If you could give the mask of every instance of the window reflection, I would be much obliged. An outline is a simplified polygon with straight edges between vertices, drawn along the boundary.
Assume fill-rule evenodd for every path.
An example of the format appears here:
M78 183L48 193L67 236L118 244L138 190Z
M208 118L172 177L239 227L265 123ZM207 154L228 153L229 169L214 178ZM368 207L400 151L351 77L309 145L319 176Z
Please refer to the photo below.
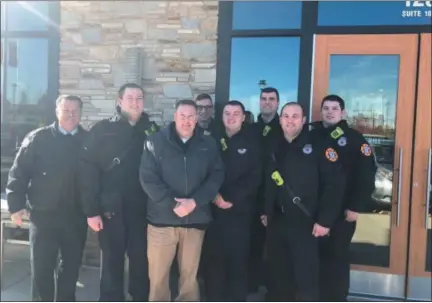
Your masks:
M318 21L318 26L357 26L380 25L431 25L431 8L430 1L323 1L319 2Z
M399 55L331 55L330 69L329 92L340 95L345 99L347 115L346 119L350 126L360 131L368 141L374 149L376 162L378 168L375 181L376 188L370 201L364 201L369 205L366 213L360 215L351 248L352 254L352 263L356 264L389 267L390 229L390 216L393 187L393 174L395 135L395 125L398 85Z
M233 29L238 30L265 29L297 29L301 27L301 21L302 1L296 1L283 2L273 1L235 1L233 4Z
M44 31L48 29L49 17L49 1L10 1L6 3L7 24L7 31Z
M280 107L288 101L297 101L299 62L300 38L233 38L232 43L230 83L230 100L240 100L256 119L260 111L259 102L260 89L267 86L275 87L279 90L280 96Z
M0 19L1 25L1 31L4 31L5 29L5 2L1 2L1 6L0 17L1 21Z
M29 131L42 125L44 122L45 113L53 109L47 107L47 102L48 74L48 40L44 39L20 38L18 39L6 39L7 54L4 63L6 76L3 102L2 146L7 146L8 150L2 150L2 157L8 155L13 156L15 151L16 143L21 142L23 138ZM5 140L9 142L3 142Z

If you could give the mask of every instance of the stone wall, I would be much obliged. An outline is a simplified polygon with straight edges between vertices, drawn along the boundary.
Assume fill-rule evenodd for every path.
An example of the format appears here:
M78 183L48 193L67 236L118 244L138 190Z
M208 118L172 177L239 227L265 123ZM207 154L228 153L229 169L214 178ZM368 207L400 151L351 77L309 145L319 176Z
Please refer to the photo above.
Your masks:
M60 86L60 93L80 95L84 100L83 126L87 127L100 119L110 116L114 111L117 91L121 85L127 82L136 82L145 88L145 108L159 125L172 120L175 102L182 98L193 98L200 93L215 94L216 69L218 6L218 1L196 1L192 2L170 1L61 1ZM95 233L89 231L84 261L87 265L99 266L99 251Z
M85 127L112 114L114 109L117 89L127 81L137 82L145 88L146 109L155 121L161 124L172 119L174 103L180 98L193 98L200 93L214 94L215 89L216 71L218 1L98 1L61 1L61 20L60 93L80 95L85 102L83 121Z

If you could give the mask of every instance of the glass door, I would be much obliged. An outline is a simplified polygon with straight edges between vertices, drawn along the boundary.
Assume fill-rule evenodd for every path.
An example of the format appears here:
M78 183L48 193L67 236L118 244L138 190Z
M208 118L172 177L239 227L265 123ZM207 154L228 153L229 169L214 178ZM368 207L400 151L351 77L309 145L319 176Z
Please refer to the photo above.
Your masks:
M431 77L432 71L431 66L432 62L431 57L431 34L422 34L420 42L420 54L418 82L418 95L416 109L416 118L413 166L412 195L409 253L409 259L408 266L409 270L408 291L408 299L432 301L431 288L431 257L432 253L431 244L431 226L432 156L431 143L432 139L432 127L431 123L432 113L432 108Z
M313 87L312 120L319 120L321 100L326 94L338 94L346 101L347 122L363 134L374 149L378 169L375 182L377 188L369 201L365 201L368 211L360 215L351 247L351 259L352 267L350 293L355 294L373 295L396 298L405 298L406 273L406 263L408 252L408 239L413 125L414 121L418 40L418 35L319 35L315 37L315 49Z

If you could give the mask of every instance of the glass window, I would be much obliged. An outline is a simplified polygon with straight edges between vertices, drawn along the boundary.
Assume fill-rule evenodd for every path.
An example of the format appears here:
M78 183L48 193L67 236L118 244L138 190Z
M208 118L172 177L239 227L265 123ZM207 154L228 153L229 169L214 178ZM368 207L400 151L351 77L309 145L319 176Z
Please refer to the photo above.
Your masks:
M0 15L1 21L0 19L1 23L1 31L4 31L5 29L5 2L1 2L1 8Z
M48 30L49 16L49 1L11 1L6 3L7 25L7 30L12 31L43 31Z
M233 30L240 30L265 29L297 29L301 27L301 20L302 2L298 1L287 2L267 1L235 1L233 4Z
M7 49L6 59L4 63L6 76L6 80L4 89L5 93L3 101L3 123L2 128L13 130L13 134L11 133L11 140L21 142L24 136L31 130L41 126L45 123L45 119L46 113L53 110L52 105L47 98L48 80L48 39L19 38L17 39L7 39L5 45ZM7 144L11 149L12 156L15 144Z
M318 21L318 26L352 26L385 25L424 25L431 24L431 1L342 1L319 2Z
M239 100L244 104L247 110L251 111L255 118L255 120L260 111L259 100L260 90L262 87L269 86L277 88L280 94L280 107L288 101L297 101L298 91L299 58L300 54L300 38L286 37L270 37L266 38L233 38L232 43L230 83L230 100Z
M4 65L5 59L4 44L4 40L2 37L1 42L1 46L0 50L1 52L0 56L1 60L1 68L0 83L1 87L0 92L1 111L0 113L1 117L1 121L3 121L3 114L4 116L3 107L3 103L4 97L3 99L4 88L3 90L4 84Z
M393 202L393 174L396 121L396 113L399 71L399 55L332 55L330 61L329 93L340 95L346 101L347 122L354 128L360 131L370 143L374 150L378 169L375 178L375 190L369 203L369 209L360 215L351 246L351 263L365 265L388 267L390 262L390 244L391 206Z

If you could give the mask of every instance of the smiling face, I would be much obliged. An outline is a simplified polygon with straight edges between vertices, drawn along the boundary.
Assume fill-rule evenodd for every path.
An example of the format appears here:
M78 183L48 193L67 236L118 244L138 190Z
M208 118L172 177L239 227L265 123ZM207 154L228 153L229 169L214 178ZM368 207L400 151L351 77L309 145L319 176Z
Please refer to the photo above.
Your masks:
M245 121L245 114L242 109L241 106L237 105L227 105L224 107L223 114L223 123L225 127L226 130L230 132L236 132L240 130L244 121Z
M73 130L77 127L80 122L81 118L81 110L80 103L76 100L70 100L66 98L57 104L56 109L56 116L58 120L59 125L65 130L69 132Z
M191 105L179 105L174 114L174 119L176 130L181 138L188 138L192 137L194 131L197 123L197 111L195 107Z
M299 105L295 104L291 104L284 107L281 113L280 120L280 124L283 131L285 135L292 138L297 136L301 132L304 125L306 121L306 117L303 114L303 110Z
M141 89L137 88L133 88L128 87L124 91L123 95L118 99L118 105L120 106L121 112L127 116L131 121L137 121L141 117L144 107L144 102L143 93Z
M321 110L321 116L324 123L328 125L334 125L340 122L343 118L345 114L345 110L342 110L339 102L338 101L326 100L325 102L324 100Z

